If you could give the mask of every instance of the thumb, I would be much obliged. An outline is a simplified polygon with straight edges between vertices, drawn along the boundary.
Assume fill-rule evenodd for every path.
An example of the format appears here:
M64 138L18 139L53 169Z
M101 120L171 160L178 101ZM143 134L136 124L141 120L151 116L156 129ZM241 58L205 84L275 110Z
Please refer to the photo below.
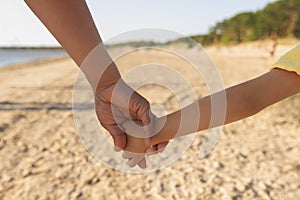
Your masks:
M157 117L151 112L150 105L149 105L137 110L143 111L141 113L141 118L142 126L145 127L145 143L147 147L150 147L151 145L151 137L153 136L154 130L154 119Z
M134 92L131 98L130 105L130 107L133 114L134 112L134 119L142 122L142 126L145 127L144 132L145 135L142 136L146 138L145 140L145 144L148 146L152 145L151 144L151 140L150 139L151 135L154 131L154 124L152 118L155 119L155 117L152 113L150 109L150 105L148 101L146 99L136 92Z

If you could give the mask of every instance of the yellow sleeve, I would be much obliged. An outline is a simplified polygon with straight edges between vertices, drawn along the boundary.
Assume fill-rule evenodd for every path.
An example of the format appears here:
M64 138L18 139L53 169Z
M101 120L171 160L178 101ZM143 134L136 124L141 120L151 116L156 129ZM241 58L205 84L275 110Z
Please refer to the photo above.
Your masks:
M296 72L299 76L300 74L300 45L297 46L285 54L276 62L272 65L272 68L278 68L283 69L289 71Z

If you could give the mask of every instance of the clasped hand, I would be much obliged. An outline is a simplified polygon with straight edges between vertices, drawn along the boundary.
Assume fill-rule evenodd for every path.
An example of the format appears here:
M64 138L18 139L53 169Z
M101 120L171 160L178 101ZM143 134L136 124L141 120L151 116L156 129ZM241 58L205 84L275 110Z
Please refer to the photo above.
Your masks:
M118 80L120 81L108 84L102 87L98 87L95 94L95 104L96 114L99 121L104 128L109 131L113 139L116 151L124 150L123 154L123 158L129 160L128 164L131 168L137 165L141 168L146 168L146 163L145 154L154 154L163 151L168 142L164 142L156 145L151 145L151 135L154 131L154 120L156 119L155 115L151 112L149 102L143 97L126 84L123 80ZM134 137L126 133L126 127L129 131L130 126L128 122L134 122L143 127L144 132L140 134L140 137ZM124 127L122 129L122 123Z

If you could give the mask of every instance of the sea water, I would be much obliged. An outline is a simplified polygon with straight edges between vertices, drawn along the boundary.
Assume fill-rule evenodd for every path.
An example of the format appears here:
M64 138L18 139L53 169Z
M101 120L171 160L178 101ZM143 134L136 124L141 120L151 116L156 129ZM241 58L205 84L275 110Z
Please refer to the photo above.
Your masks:
M0 49L0 67L3 67L16 64L28 62L32 61L41 60L47 58L53 58L58 57L67 56L67 54L64 50L60 49L19 49L15 48L17 49Z

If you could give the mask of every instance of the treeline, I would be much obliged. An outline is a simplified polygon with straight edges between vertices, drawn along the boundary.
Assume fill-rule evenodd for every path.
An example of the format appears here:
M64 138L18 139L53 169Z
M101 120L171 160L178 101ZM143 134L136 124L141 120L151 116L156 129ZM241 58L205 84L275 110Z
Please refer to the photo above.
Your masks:
M277 0L276 2L270 3L264 8L255 12L248 12L240 13L230 18L217 23L209 30L208 34L192 36L188 38L181 38L163 43L151 41L133 41L111 45L107 45L110 47L123 46L131 46L136 47L170 45L180 43L186 43L189 47L193 47L196 44L190 38L205 46L217 44L235 44L252 41L270 39L276 40L277 39L289 37L300 38L300 0Z
M142 41L130 41L121 43L111 44L104 45L109 48L124 46L129 46L137 48L140 47L150 47L162 45L163 44L158 42L152 41L146 41L140 40Z
M269 4L263 9L256 12L246 12L238 14L230 19L226 19L218 23L210 29L208 34L202 35L192 36L193 39L205 46L215 44L235 44L243 42L267 39L273 39L275 40L279 38L292 37L300 38L300 0L279 0Z

